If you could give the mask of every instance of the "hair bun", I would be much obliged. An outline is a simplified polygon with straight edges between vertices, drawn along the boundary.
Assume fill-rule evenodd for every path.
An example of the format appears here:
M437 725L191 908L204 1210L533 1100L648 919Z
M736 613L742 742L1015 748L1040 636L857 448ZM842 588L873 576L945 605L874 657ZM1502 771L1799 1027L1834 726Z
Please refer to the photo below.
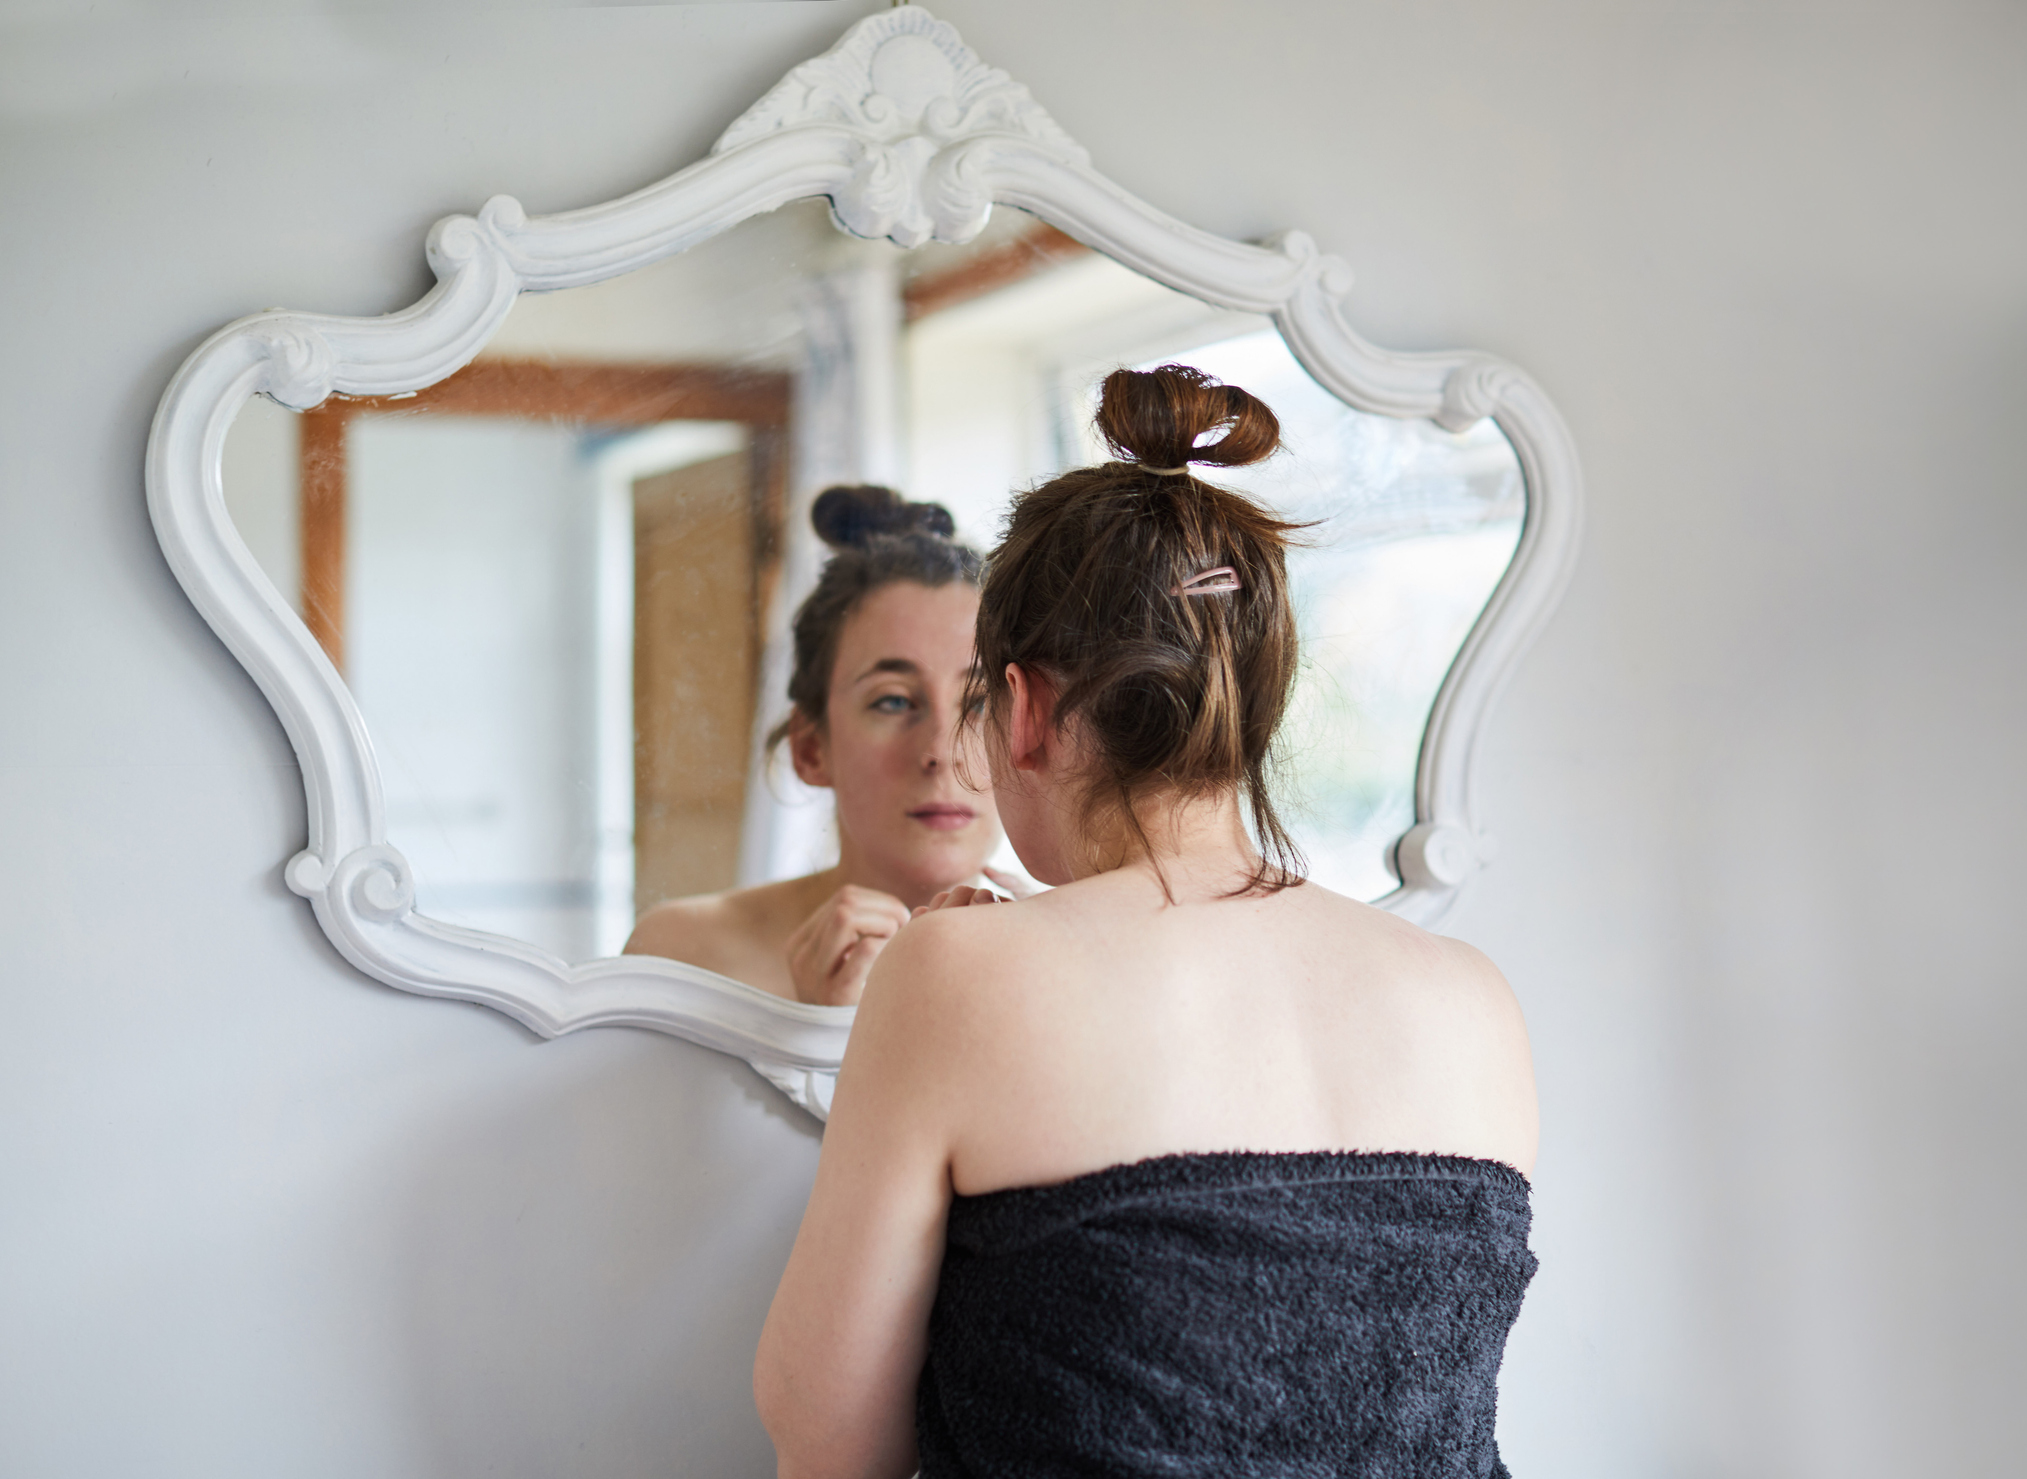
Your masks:
M1154 467L1175 468L1198 462L1229 467L1253 464L1271 455L1280 445L1279 421L1265 404L1239 387L1226 385L1193 366L1167 363L1150 371L1116 370L1104 379L1096 421L1099 432L1117 456ZM1223 429L1225 435L1209 445L1198 445L1200 438Z
M892 488L879 485L837 485L820 492L811 509L811 521L817 535L833 549L863 546L873 537L921 532L950 539L955 533L954 519L942 504L910 502Z

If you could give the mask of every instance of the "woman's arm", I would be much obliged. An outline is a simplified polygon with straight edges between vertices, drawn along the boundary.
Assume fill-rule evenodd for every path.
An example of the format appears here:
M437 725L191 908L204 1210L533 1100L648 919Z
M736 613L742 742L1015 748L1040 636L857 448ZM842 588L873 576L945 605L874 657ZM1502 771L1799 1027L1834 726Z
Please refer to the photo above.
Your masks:
M877 961L844 1058L810 1203L762 1334L755 1367L755 1395L761 1418L776 1445L781 1479L906 1479L915 1472L914 1406L941 1259L949 1198L952 993L937 986L955 977L944 922L931 916L902 931Z

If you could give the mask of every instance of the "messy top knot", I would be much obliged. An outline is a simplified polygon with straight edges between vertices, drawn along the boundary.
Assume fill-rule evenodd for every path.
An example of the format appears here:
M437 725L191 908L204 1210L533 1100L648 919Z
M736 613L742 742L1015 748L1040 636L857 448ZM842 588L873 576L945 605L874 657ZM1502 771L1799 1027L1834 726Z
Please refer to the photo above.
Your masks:
M811 509L811 521L817 535L833 549L863 546L875 536L918 532L949 538L955 533L954 519L942 504L909 502L893 489L879 485L838 485L827 489L818 496Z
M957 580L976 587L981 563L977 552L951 539L956 526L950 512L940 504L909 502L893 489L878 485L839 485L822 491L811 506L811 523L818 536L835 551L793 619L794 664L787 690L795 711L820 728L825 722L831 678L844 622L874 591L898 581L912 581L935 589ZM770 747L787 735L792 720L785 720L768 735Z
M1004 734L1010 662L1046 676L1056 690L1056 726L1076 725L1093 761L1083 801L1087 820L1114 813L1145 844L1141 807L1149 799L1188 800L1236 789L1249 815L1263 858L1242 889L1273 889L1300 882L1303 863L1269 798L1265 769L1296 675L1297 640L1284 560L1290 534L1299 529L1239 494L1179 473L1192 461L1232 467L1262 460L1280 444L1277 418L1256 398L1188 366L1168 365L1150 372L1116 371L1105 379L1096 426L1126 460L1073 470L1016 498L1001 543L987 561L967 708L981 702ZM1205 447L1197 441L1222 430L1225 435Z
M1239 387L1224 385L1196 367L1170 363L1145 372L1120 369L1105 377L1096 422L1098 431L1115 454L1149 468L1180 469L1193 462L1230 467L1253 464L1271 455L1280 445L1279 420L1266 405ZM1199 445L1202 438L1220 430L1226 434L1209 445Z

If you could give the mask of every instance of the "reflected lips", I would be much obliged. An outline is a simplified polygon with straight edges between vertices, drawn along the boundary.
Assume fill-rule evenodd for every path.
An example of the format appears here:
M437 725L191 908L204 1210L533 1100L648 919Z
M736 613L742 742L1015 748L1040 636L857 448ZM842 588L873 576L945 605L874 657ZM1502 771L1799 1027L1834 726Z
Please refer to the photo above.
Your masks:
M977 815L972 809L952 804L937 804L910 810L907 814L913 819L934 830L956 830L968 825Z

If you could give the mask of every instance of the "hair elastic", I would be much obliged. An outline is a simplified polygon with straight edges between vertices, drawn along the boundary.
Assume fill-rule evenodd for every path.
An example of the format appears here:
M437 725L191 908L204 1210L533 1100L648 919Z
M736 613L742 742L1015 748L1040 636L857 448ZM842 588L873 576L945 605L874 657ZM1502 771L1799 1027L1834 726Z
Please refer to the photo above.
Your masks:
M1186 597L1239 591L1240 585L1234 567L1225 566L1208 569L1198 573L1174 588L1171 594L1181 597Z
M1190 471L1189 465L1185 464L1181 466L1164 468L1151 466L1143 463L1139 465L1142 470L1161 476L1189 475Z

